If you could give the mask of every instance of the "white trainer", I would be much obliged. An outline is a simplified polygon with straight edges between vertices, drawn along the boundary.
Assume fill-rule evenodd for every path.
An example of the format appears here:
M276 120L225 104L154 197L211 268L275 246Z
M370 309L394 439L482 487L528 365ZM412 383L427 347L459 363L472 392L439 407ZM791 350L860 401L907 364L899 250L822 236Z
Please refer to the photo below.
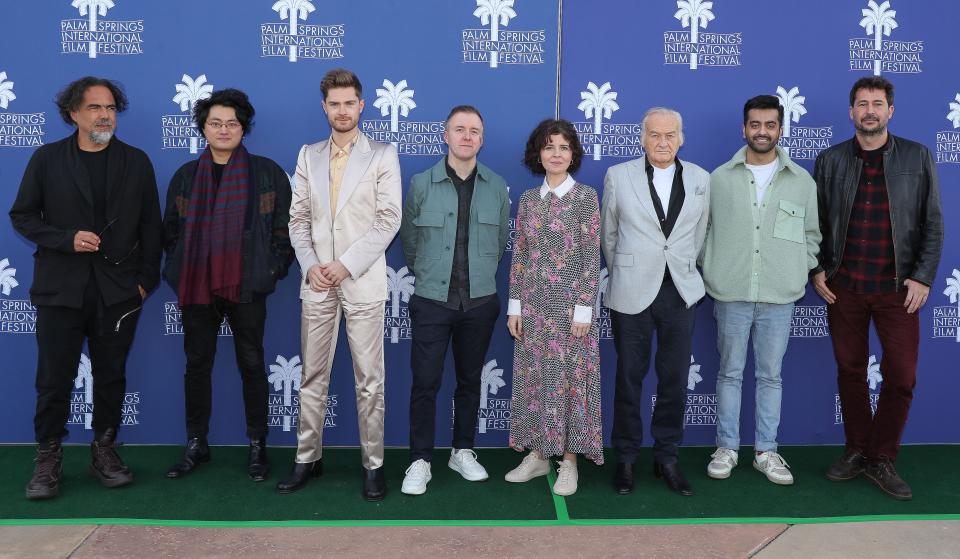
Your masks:
M573 494L577 491L578 477L578 471L576 461L564 460L559 463L558 475L553 488L555 494L559 496L568 496Z
M402 483L401 492L410 495L420 495L425 493L428 482L432 479L431 470L431 464L423 459L418 459L411 464L406 470L404 479Z
M764 474L771 482L781 485L790 485L794 483L794 479L785 460L776 451L765 451L755 457L753 464L754 468Z
M708 465L707 472L709 477L716 479L725 479L729 477L733 468L738 464L738 453L736 450L719 447L711 456L712 459Z
M452 449L450 458L448 462L449 467L460 474L465 479L469 481L483 481L488 479L488 473L484 468L477 460L477 454L471 449Z
M537 477L545 475L549 472L550 466L549 460L540 458L535 451L531 451L522 461L518 466L505 475L506 482L519 483L526 482Z

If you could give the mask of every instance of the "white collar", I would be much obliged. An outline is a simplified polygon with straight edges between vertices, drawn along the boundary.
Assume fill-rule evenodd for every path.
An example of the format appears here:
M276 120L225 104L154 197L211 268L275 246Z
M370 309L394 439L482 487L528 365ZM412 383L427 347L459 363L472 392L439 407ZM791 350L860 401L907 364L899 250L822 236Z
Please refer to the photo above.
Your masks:
M571 190L576 183L575 179L569 174L568 174L566 179L559 185L553 189L554 194L559 198L562 198L565 194ZM545 198L547 194L551 189L547 182L546 177L540 189L540 195L541 199Z

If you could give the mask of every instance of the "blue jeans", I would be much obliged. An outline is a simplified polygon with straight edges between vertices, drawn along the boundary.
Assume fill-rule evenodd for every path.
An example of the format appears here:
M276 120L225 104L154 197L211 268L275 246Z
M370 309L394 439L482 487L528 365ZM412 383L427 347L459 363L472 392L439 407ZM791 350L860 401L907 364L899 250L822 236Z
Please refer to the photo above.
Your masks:
M795 303L778 304L714 301L714 312L718 333L717 344L721 359L717 383L717 446L737 450L740 442L740 416L743 373L747 356L748 343L752 334L753 340L756 384L755 423L755 451L777 451L776 437L780 420L782 390L781 373L782 360L787 347Z

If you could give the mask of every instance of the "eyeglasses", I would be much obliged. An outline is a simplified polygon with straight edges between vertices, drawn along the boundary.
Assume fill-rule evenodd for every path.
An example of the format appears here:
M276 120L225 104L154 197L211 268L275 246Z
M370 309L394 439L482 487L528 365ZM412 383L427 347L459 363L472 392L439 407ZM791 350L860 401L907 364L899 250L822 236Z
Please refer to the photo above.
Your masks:
M240 122L233 120L227 121L225 122L217 120L208 120L205 125L211 129L216 130L224 128L232 132L236 131L238 129L242 126Z
M113 225L117 222L119 218L112 218L103 229L98 236L101 241L101 248L98 252L105 261L115 266L119 265L132 255L139 247L139 238L134 244L132 248L123 256L118 259L116 258L112 258L105 253L102 249L104 237Z

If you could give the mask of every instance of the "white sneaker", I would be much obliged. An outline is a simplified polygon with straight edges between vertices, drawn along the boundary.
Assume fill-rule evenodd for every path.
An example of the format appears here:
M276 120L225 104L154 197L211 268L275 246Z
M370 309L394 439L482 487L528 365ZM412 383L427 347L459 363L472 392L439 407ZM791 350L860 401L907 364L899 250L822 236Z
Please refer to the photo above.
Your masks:
M564 460L559 463L558 475L553 488L555 494L559 496L568 496L573 494L577 491L578 477L578 471L576 462L568 460Z
M420 495L425 493L428 482L432 479L431 470L431 464L423 459L418 459L411 464L406 470L404 479L402 483L401 492L405 494L414 495Z
M716 479L725 479L729 477L733 468L738 464L738 453L736 450L720 447L711 455L712 459L708 465L707 472L709 477Z
M449 467L460 474L465 479L469 481L483 481L488 479L488 473L484 468L477 460L477 454L471 449L452 449L450 458L448 462Z
M753 464L754 468L763 473L772 483L783 485L791 485L794 481L792 474L789 470L789 466L781 456L776 451L767 451L755 456Z
M521 483L545 475L549 472L550 464L548 459L541 459L536 452L532 451L522 459L522 463L505 475L506 482Z

